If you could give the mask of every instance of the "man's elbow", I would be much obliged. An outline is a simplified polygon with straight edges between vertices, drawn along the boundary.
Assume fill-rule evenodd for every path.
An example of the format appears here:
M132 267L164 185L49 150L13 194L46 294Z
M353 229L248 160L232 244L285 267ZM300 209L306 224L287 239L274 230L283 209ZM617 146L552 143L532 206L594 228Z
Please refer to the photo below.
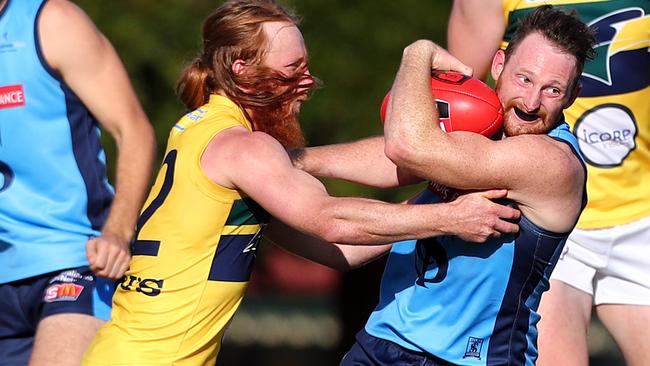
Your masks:
M417 161L417 148L416 148L405 142L401 141L386 141L385 148L384 152L387 158L391 160L393 163L399 167L408 167Z
M331 220L325 220L324 225L321 226L318 231L317 236L321 238L321 239L330 243L336 243L355 242L356 237L353 238L354 234L343 228L341 223L336 218Z
M323 209L319 218L317 226L313 227L310 234L324 241L331 243L339 243L364 244L370 240L370 238L364 238L363 229L358 225L352 223L347 220L342 218L337 214L326 209Z

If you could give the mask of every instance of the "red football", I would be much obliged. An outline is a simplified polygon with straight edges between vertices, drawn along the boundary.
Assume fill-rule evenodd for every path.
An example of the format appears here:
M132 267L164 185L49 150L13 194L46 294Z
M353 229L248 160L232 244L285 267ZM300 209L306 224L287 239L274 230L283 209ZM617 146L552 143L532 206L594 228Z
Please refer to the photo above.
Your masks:
M434 71L432 75L431 82L432 92L436 100L440 119L440 126L445 132L458 131L469 131L479 133L490 138L501 129L503 115L503 108L495 92L487 85L478 79L458 73L449 71ZM384 122L387 105L390 97L390 91L383 99L380 112L382 122Z

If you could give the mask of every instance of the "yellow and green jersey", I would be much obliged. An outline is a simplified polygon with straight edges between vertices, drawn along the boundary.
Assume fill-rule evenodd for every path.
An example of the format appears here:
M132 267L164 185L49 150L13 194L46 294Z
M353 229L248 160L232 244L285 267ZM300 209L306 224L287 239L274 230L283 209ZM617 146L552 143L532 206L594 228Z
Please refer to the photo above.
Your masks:
M261 229L270 217L260 206L241 192L217 185L204 174L200 166L200 159L208 144L217 133L231 127L242 126L250 130L251 126L240 108L227 98L213 94L207 104L185 115L171 130L164 161L138 222L136 237L132 246L132 261L114 296L111 320L101 329L85 356L84 365L214 365L225 329L240 304L249 280Z
M575 9L579 17L587 24L597 29L596 59L587 62L580 81L583 87L580 97L564 114L579 142L581 151L588 164L588 176L587 187L589 202L577 226L584 229L609 227L628 223L650 215L650 0L614 0L610 1L586 0L505 0L503 4L506 23L503 49L511 38L519 19L539 5L548 4Z

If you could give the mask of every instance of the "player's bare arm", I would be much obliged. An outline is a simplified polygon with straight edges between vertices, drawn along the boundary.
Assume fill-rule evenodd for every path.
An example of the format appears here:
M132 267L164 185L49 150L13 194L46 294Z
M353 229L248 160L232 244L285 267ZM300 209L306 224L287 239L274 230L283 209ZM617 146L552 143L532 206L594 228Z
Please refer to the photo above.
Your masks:
M552 231L563 232L570 229L580 208L580 202L574 199L582 190L583 169L568 145L556 141L546 136L537 135L511 137L500 141L494 141L477 134L461 132L446 133L437 127L432 128L430 121L439 118L429 84L431 68L441 68L454 63L455 58L438 46L428 41L418 41L405 49L403 59L392 90L393 94L387 110L387 120L385 124L386 155L397 164L417 175L446 185L464 189L482 189L493 187L508 189L508 197L518 202L522 212L538 225Z
M242 190L268 211L271 215L304 233L324 240L328 242L354 244L383 244L406 239L421 238L461 232L458 217L463 216L457 211L465 209L452 204L434 205L408 205L390 204L365 198L331 197L319 181L307 173L293 167L285 150L277 141L264 133L250 132L240 127L234 127L218 134L209 144L201 159L201 164L206 175L216 183L229 188ZM518 215L517 211L486 201L481 202L489 206L483 215L485 227L481 229L481 235L494 235L518 230L515 224L505 221Z
M330 243L305 234L280 221L274 219L270 222L265 230L265 236L279 246L295 254L321 264L341 271L345 271L357 268L382 256L390 250L391 245L351 245L336 243ZM455 219L454 234L469 241L483 242L491 235L496 235L490 230L491 224L489 215L485 215L481 212L493 205L488 200L506 197L506 191L493 190L491 191L467 194L460 197L449 205L455 208L447 210Z
M275 244L284 249L294 254L334 269L341 271L347 271L359 267L380 257L390 250L391 245L349 245L327 242L305 234L280 221L273 219L267 226L264 231L264 235Z
M75 5L65 0L51 0L45 4L39 25L39 30L44 56L49 64L73 90L115 140L118 148L116 194L100 237L88 241L87 254L92 270L101 277L119 278L127 268L130 258L129 245L149 181L155 149L153 130L132 88L125 70L114 49L83 12Z
M315 176L325 177L346 180L352 182L380 188L388 188L413 184L424 181L396 166L384 153L384 136L377 136L353 142L290 150L290 154L294 166Z
M449 51L473 69L474 76L485 81L488 74L492 57L500 45L504 32L504 18L501 0L454 0L449 20L447 42Z

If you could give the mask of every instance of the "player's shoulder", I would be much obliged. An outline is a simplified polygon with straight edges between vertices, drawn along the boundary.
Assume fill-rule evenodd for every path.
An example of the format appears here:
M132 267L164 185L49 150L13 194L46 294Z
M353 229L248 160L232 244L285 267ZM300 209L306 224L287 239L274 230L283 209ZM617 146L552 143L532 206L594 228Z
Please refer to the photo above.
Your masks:
M237 186L236 182L244 175L252 171L258 171L271 169L276 166L291 166L290 160L287 153L277 140L262 132L252 132L241 126L235 126L221 131L214 136L204 151L201 158L201 165L208 176L216 182L226 187Z
M44 5L38 20L39 32L45 57L55 67L64 60L76 57L82 57L98 50L103 49L104 43L101 35L88 15L77 5L67 0L48 0Z
M41 19L51 21L56 21L61 22L62 25L67 22L74 25L75 22L85 21L89 21L88 17L84 11L80 7L68 0L47 0L44 5L41 14Z
M243 126L250 130L251 125L243 111L240 107L228 98L214 93L205 104L187 113L179 119L177 125L185 129L196 126L208 126L212 128L218 128L218 126L229 127L239 125Z
M538 174L531 174L527 178L539 179L541 174L550 178L549 184L566 184L567 180L575 180L575 177L582 174L584 169L581 159L576 151L566 141L543 134L536 135L532 134L530 135L523 135L505 138L504 142L508 143L504 147L509 154L513 154L514 160L524 165L521 170L529 172L535 171Z
M47 0L44 5L39 18L39 27L42 28L40 33L45 39L54 40L63 44L82 49L99 44L100 33L95 25L86 12L77 5L68 0Z
M523 134L521 135L507 137L498 141L504 146L518 152L546 156L560 153L569 147L567 144L557 139L546 134Z
M173 127L169 137L180 141L184 140L195 144L199 141L204 140L211 145L218 144L224 147L236 144L252 132L241 121L234 116L226 114L220 113L206 106L203 106L187 113L180 118Z
M225 129L217 134L213 139L211 144L218 144L221 148L231 150L237 153L238 156L247 157L251 156L262 157L280 151L286 155L286 151L276 139L266 133L258 131L250 131L242 126L233 126L233 127Z

